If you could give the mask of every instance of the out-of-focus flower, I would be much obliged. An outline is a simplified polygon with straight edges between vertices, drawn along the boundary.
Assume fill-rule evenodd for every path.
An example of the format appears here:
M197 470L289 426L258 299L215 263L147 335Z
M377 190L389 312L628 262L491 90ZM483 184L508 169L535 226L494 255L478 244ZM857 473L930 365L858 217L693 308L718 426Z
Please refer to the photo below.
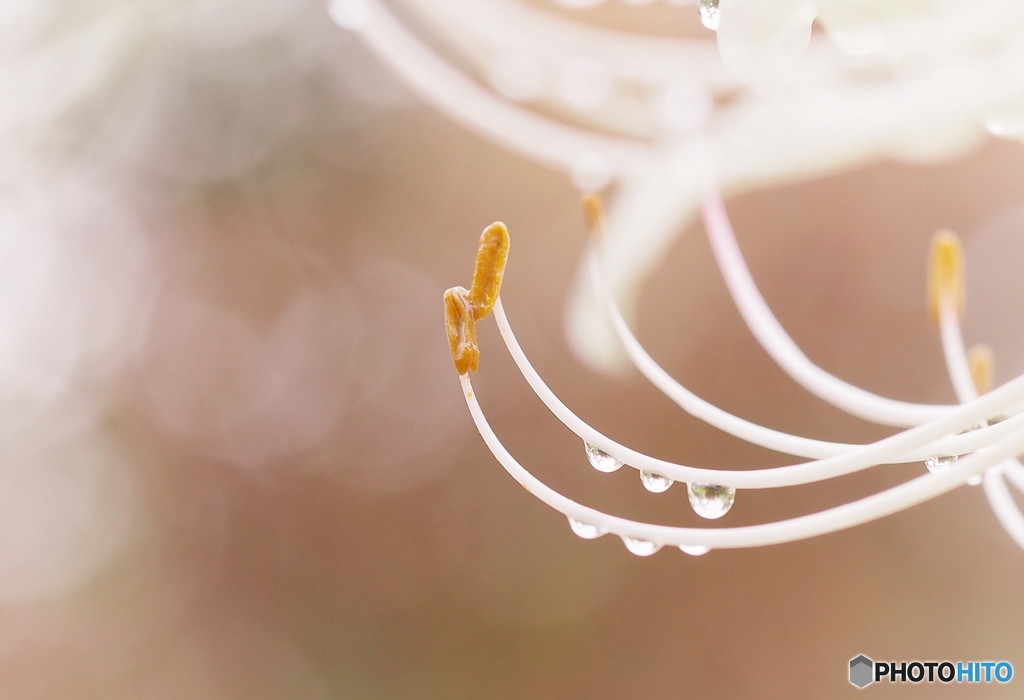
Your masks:
M297 283L266 334L257 334L235 309L224 309L193 288L184 270L199 267L213 228L199 225L189 209L216 187L237 182L279 157L297 138L317 130L340 131L359 124L381 108L404 103L407 94L369 59L361 45L336 33L318 2L211 0L73 1L13 0L0 6L0 303L0 426L5 466L0 472L8 526L0 546L0 605L15 605L68 595L113 562L145 518L131 474L139 452L121 444L125 436L109 420L124 405L126 377L142 373L140 405L163 431L190 438L203 454L255 466L310 450L337 424L347 403L344 372L330 373L338 364L351 373L349 352L360 335L345 285ZM352 107L337 109L334 90ZM339 376L340 388L323 379ZM245 386L234 395L233 379Z
M920 0L847 2L839 0L720 0L717 33L700 28L694 6L636 8L635 12L659 12L680 28L679 36L641 36L599 26L600 8L580 12L578 21L514 0L395 0L333 0L332 12L341 25L354 30L426 100L473 130L519 153L565 171L585 191L617 185L609 204L605 246L617 264L608 270L610 289L629 315L639 284L676 236L695 219L703 191L716 188L729 195L782 182L818 177L886 157L919 162L951 158L978 144L987 131L1017 139L1024 135L1024 49L1017 39L1024 30L1024 9L1014 0L988 0L967 4L950 0ZM615 369L624 359L585 274L581 274L569 307L569 333L578 356L596 368Z

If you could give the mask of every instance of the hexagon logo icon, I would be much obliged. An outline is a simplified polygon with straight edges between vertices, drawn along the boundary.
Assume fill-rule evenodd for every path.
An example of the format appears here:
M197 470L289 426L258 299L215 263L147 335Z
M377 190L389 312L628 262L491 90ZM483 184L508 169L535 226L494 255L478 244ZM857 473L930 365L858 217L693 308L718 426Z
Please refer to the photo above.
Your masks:
M873 661L864 655L859 655L849 661L849 682L853 685L862 689L873 682Z

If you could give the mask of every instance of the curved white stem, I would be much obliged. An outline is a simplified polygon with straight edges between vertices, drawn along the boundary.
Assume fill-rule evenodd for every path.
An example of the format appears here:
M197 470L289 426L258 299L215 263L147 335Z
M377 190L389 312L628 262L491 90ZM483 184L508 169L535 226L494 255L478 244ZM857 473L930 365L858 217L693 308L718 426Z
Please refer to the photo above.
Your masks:
M939 323L941 343L948 373L955 393L960 403L967 403L979 397L970 368L955 305L947 299L942 299L940 303Z
M939 322L943 351L949 374L956 394L961 402L973 401L979 394L971 373L955 303L950 298L942 298L940 302ZM982 481L984 492L992 510L1000 523L1015 542L1024 549L1024 517L1009 491L1003 477L1003 472L1014 475L1011 478L1019 488L1021 484L1014 479L1021 473L1022 465L1016 458L1010 458L986 472Z
M772 488L816 482L855 472L865 468L907 459L916 459L952 448L964 452L975 450L1020 429L1024 422L1024 415L1019 415L989 427L959 435L954 434L1004 410L1005 406L1019 402L1024 394L1024 376L968 404L953 407L939 418L871 444L852 446L838 454L803 464L751 471L710 470L680 465L651 457L628 448L597 431L577 416L556 397L529 362L516 339L499 298L493 311L498 328L510 354L534 392L561 422L585 441L638 469L654 472L679 481L717 484L739 488Z
M603 298L614 330L632 362L645 377L675 403L688 413L721 430L750 443L786 454L813 459L819 459L839 454L858 446L797 436L753 423L725 411L694 394L669 375L646 351L632 332L602 279L596 251L592 251L589 256L591 269L598 295ZM890 461L918 461L930 455L919 452L913 452Z
M916 505L956 488L972 475L980 473L1010 456L1024 450L1024 431L1016 431L962 460L942 473L924 475L872 496L840 506L801 517L754 526L714 529L673 527L639 522L613 516L582 505L553 490L534 476L514 459L497 438L484 417L468 375L461 375L460 379L467 405L481 435L491 451L506 470L531 494L568 517L618 535L668 545L698 545L713 548L734 548L760 546L794 541L853 527Z
M851 414L867 420L891 426L906 427L920 424L938 417L948 410L950 406L926 405L898 401L879 396L843 381L823 370L809 360L789 336L774 316L758 290L741 254L721 199L717 192L708 191L704 196L702 208L706 232L715 256L733 300L752 333L764 349L784 371L809 392Z
M1004 466L1003 475L1013 484L1018 491L1024 493L1024 467L1020 464L1019 460L1012 460L1014 461Z
M1024 548L1024 517L1021 513L998 469L992 468L985 473L983 480L983 489L992 510L1001 524L1014 541L1022 548Z

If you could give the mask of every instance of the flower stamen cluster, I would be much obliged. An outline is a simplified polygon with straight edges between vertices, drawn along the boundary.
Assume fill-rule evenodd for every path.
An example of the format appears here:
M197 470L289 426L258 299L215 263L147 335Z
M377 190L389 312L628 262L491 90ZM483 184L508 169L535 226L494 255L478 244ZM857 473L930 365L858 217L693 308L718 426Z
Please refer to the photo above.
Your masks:
M905 429L874 443L859 445L809 439L758 425L716 407L682 386L655 362L632 333L605 284L601 239L595 235L588 258L594 284L627 355L646 378L688 413L745 441L811 461L758 470L712 470L668 462L636 451L595 430L556 397L529 362L516 339L493 282L487 288L494 298L493 311L502 339L523 376L547 408L585 443L587 459L603 473L628 466L638 469L641 482L650 491L661 494L677 481L686 483L691 506L704 518L720 518L732 507L737 489L786 487L826 480L887 464L924 461L928 468L922 475L890 489L844 505L792 519L745 527L712 529L671 527L624 519L583 506L549 488L513 458L487 423L468 374L477 369L461 362L457 343L451 346L469 410L485 442L505 469L532 494L565 515L576 533L590 540L608 532L620 536L631 552L649 556L665 545L675 545L692 554L719 548L758 546L797 540L849 528L902 510L984 477L985 492L997 517L1018 543L1024 544L1024 519L1010 496L1004 476L1017 488L1024 486L1024 468L1013 457L1024 450L1024 376L990 391L993 362L991 351L983 347L966 351L958 324L964 308L962 249L954 233L941 230L933 239L928 282L929 307L940 330L944 353L959 405L932 405L895 401L855 387L817 367L802 353L768 309L747 269L718 194L709 192L704 200L705 228L733 298L756 338L788 374L818 397L860 418ZM491 250L482 243L475 275L500 283L507 248L505 244L498 274L489 276ZM599 198L584 197L584 213L591 231L598 234L603 224ZM448 313L450 295L464 295L455 288L445 295L450 339L453 318L464 324L473 315Z

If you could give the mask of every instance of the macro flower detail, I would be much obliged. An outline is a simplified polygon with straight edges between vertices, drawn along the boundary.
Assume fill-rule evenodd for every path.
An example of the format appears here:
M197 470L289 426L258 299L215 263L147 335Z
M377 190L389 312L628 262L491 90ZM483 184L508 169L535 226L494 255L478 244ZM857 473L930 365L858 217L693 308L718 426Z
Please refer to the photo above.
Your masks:
M754 424L708 403L671 378L640 345L607 290L600 201L593 196L584 197L584 214L593 234L588 261L594 284L627 355L646 378L687 412L741 439L811 461L766 469L743 471L711 470L671 463L635 451L590 427L554 395L530 364L515 337L498 295L508 247L507 231L496 223L483 232L474 275L474 288L487 288L501 336L520 371L545 406L584 442L587 460L599 472L613 472L626 465L638 470L641 483L649 492L662 493L676 481L686 482L689 503L699 516L718 520L732 509L738 488L777 488L821 481L888 464L923 461L926 473L875 495L815 513L760 525L710 529L670 527L621 518L578 504L537 479L506 450L486 420L468 374L477 367L466 362L462 344L452 341L452 353L469 410L483 439L498 461L527 491L567 517L572 531L584 539L617 534L629 552L648 557L668 544L694 556L714 549L759 546L797 540L851 527L903 510L967 483L981 482L996 517L1019 544L1024 547L1024 519L1007 488L1007 480L1020 490L1024 485L1024 468L1013 456L1024 449L1023 414L1014 411L1024 400L1024 376L988 392L992 368L992 353L985 349L965 350L958 321L965 310L963 250L955 233L938 231L931 244L927 294L932 321L939 327L949 375L961 405L928 405L891 400L848 384L811 363L771 314L745 265L720 198L710 193L703 202L705 228L732 297L755 337L787 373L820 398L863 419L906 429L874 443L855 445L808 439ZM475 337L472 295L455 287L445 293L448 338ZM465 299L464 305L452 304L451 298Z
M607 254L618 262L606 272L609 290L629 319L641 285L674 239L699 217L704 192L711 187L729 196L779 183L819 178L885 158L912 163L938 163L976 148L989 133L1014 140L1024 137L1024 48L1017 39L1024 30L1024 7L1016 0L982 0L966 8L960 0L731 0L670 3L681 26L688 15L698 30L676 38L623 31L555 15L534 4L507 0L332 0L332 17L355 34L426 102L473 132L514 153L565 173L582 192L610 190L606 237ZM568 331L576 354L590 367L604 372L621 368L626 360L583 265L569 299ZM601 0L559 0L584 15Z
M459 374L477 371L479 363L479 351L475 327L476 322L489 315L498 298L509 247L508 232L503 223L497 222L486 228L481 237L470 291L460 286L447 290L444 296L446 325L451 353Z
M513 1L332 0L332 14L425 100L453 120L512 152L561 171L584 193L608 193L607 217L594 196L585 197L584 212L593 237L568 300L568 337L577 357L591 369L611 372L630 362L668 398L694 417L752 444L806 461L763 470L708 470L657 459L629 448L589 426L556 397L529 363L497 298L492 309L502 338L525 379L547 408L583 441L586 460L600 473L635 467L645 490L658 494L684 482L694 511L711 519L728 515L738 491L793 486L835 478L884 464L918 462L922 475L878 494L816 513L762 525L718 529L670 528L618 518L574 503L536 479L506 451L485 420L468 375L480 364L475 323L484 316L472 290L453 288L444 296L449 342L472 416L495 457L528 491L568 517L577 533L619 535L635 553L651 554L666 543L696 551L786 542L851 527L922 502L965 483L984 483L985 494L1004 527L1024 545L1024 522L1006 486L1024 481L1014 457L1024 446L1017 431L1024 378L991 389L993 355L982 347L965 349L958 321L964 310L963 252L955 234L941 231L933 242L928 287L928 314L937 326L957 405L924 404L884 397L845 381L812 362L776 319L758 290L733 234L722 198L780 183L818 178L885 158L914 163L935 163L973 150L990 134L1018 140L1024 94L1024 52L1016 38L1024 28L1024 11L1016 1L985 0L965 15L962 1L698 0L686 8L695 29L676 38L618 31ZM660 367L630 329L640 285L677 235L699 217L734 305L764 351L802 388L854 417L902 431L870 444L846 444L791 434L744 419L707 402ZM558 0L582 14L602 4L600 0ZM477 269L493 269L482 255Z

